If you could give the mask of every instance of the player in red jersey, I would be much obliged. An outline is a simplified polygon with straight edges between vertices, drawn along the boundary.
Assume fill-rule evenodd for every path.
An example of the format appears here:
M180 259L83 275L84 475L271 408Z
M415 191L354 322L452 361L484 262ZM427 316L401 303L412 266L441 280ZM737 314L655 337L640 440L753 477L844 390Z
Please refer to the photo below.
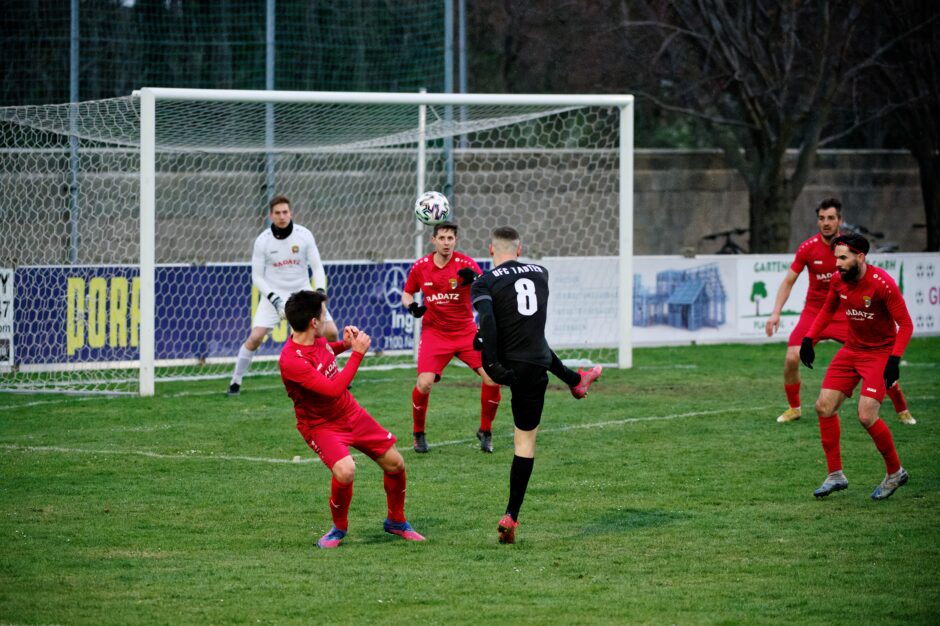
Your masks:
M801 417L799 358L800 344L824 303L829 290L831 278L836 272L836 262L830 246L833 239L839 235L842 224L841 203L838 199L829 198L823 200L816 209L818 233L805 241L798 247L792 264L778 290L773 311L765 324L766 336L772 336L779 328L781 312L800 273L806 267L809 281L805 305L798 322L789 337L784 367L784 390L790 407L776 419L780 423L796 421ZM847 337L847 324L844 312L840 310L834 314L830 323L816 337L817 341L831 339L844 344ZM895 384L887 392L902 423L913 425L916 421L909 410L899 385Z
M424 537L414 531L404 516L406 477L404 460L395 447L396 438L375 421L358 403L348 389L371 342L369 335L353 326L344 327L342 340L328 343L324 335L328 328L324 294L311 291L299 291L290 296L285 306L286 317L292 328L292 334L281 352L279 364L283 383L294 404L298 431L332 473L330 504L333 526L316 544L321 548L337 548L348 533L348 512L353 493L353 482L357 468L348 448L353 447L374 460L384 470L384 484L387 500L387 517L384 522L384 530L410 541L423 541ZM352 353L343 369L339 371L334 355L351 348Z
M845 311L848 327L847 339L828 366L816 404L821 438L829 472L824 482L813 494L819 499L833 492L847 488L848 482L843 472L840 448L840 426L837 412L844 400L851 396L858 383L862 383L858 407L858 419L867 430L884 459L887 475L871 496L874 500L886 499L908 481L908 475L900 463L890 429L879 417L878 412L887 389L899 379L899 366L902 355L913 333L913 324L902 295L894 281L886 272L865 262L870 243L860 235L852 233L838 236L832 242L838 274L833 277L826 301L801 344L800 359L810 369L815 358L814 344L840 306Z
M414 451L421 453L428 452L425 430L427 408L433 384L440 381L444 369L453 357L457 357L482 377L480 425L477 434L483 452L492 452L492 427L501 399L500 387L483 370L480 352L472 347L477 330L470 301L470 284L483 272L474 260L456 250L458 228L456 224L445 222L435 226L431 240L435 251L416 261L410 269L402 294L402 303L415 318L423 318L417 365L418 374L416 385L412 392ZM424 305L417 304L414 296L420 290L424 298Z

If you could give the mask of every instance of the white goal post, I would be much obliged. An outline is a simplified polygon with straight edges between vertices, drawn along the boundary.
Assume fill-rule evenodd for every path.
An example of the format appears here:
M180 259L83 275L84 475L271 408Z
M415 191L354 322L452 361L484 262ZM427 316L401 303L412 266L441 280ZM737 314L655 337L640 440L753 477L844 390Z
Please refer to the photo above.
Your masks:
M8 191L0 217L0 272L11 271L18 293L9 362L0 361L0 390L154 394L156 381L227 377L259 296L250 283L250 244L266 226L267 202L275 193L291 197L296 222L313 231L326 267L332 311L339 324L352 323L371 329L375 366L412 366L415 323L396 302L409 264L429 250L430 229L415 221L411 207L420 191L434 188L448 195L460 230L458 249L486 263L489 232L506 224L521 230L524 256L549 267L551 282L548 341L567 362L632 366L633 286L633 97L629 95L547 95L301 92L144 88L128 97L66 105L0 108L0 181ZM276 354L287 333L284 323L264 343L248 375L277 373ZM66 232L42 232L44 220L59 224L64 213ZM59 320L65 332L48 337L43 333L50 320Z

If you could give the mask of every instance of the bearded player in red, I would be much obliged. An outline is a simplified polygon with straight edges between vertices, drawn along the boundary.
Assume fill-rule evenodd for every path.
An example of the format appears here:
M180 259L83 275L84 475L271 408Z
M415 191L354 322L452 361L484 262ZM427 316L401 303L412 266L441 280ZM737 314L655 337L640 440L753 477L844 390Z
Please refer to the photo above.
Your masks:
M870 242L855 233L837 236L832 243L838 274L833 277L826 301L801 344L800 361L811 369L815 357L814 344L839 307L845 311L848 325L848 337L828 367L816 405L821 438L829 473L814 495L819 499L849 486L843 470L840 448L840 425L837 412L844 400L851 396L858 383L862 383L858 407L858 419L867 430L884 459L887 475L870 496L874 501L887 498L908 481L908 475L900 463L890 429L879 417L878 413L886 390L899 379L899 363L913 332L913 324L904 300L894 280L884 271L865 262Z
M330 504L333 526L316 544L321 548L337 548L348 533L348 512L352 497L356 465L349 451L350 447L356 448L377 463L384 472L384 484L387 500L387 517L384 522L384 531L411 541L423 541L424 537L414 531L404 516L406 481L404 460L395 447L396 438L375 421L358 403L348 389L371 342L369 335L353 326L344 327L342 340L328 343L324 335L328 327L324 294L311 291L299 291L290 296L285 306L286 317L292 328L292 334L281 352L279 364L283 383L294 404L298 431L332 473ZM351 348L352 353L343 369L339 371L334 355Z
M415 318L423 318L418 354L416 385L412 392L414 450L419 453L429 452L424 428L432 385L441 380L443 371L454 355L482 377L480 425L477 434L482 452L492 452L492 427L501 399L500 387L483 371L481 353L472 347L477 332L470 300L470 284L483 272L474 260L456 250L458 226L453 223L445 222L435 226L431 240L435 251L416 261L410 269L402 294L402 303ZM418 304L413 295L420 291L424 296L424 305Z
M805 305L798 322L789 337L784 367L784 390L790 407L776 418L781 423L799 420L801 416L799 353L801 343L825 301L829 291L831 278L836 272L836 263L830 245L839 234L843 223L840 200L829 198L822 201L816 209L818 233L799 245L792 264L777 292L773 311L765 325L765 332L769 338L779 329L781 312L800 273L806 267L809 281ZM830 323L815 336L817 341L831 339L844 344L847 338L848 328L844 312L839 309L832 317ZM899 419L904 424L912 425L917 423L909 410L899 384L895 384L887 390Z

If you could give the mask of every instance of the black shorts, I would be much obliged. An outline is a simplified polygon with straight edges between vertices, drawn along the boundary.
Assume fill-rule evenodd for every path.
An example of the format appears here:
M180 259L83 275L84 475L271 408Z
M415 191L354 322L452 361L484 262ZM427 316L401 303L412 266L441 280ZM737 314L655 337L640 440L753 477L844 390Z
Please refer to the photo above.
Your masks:
M512 412L515 426L521 430L526 431L534 430L540 424L548 381L547 370L542 366L521 362L507 362L503 365L513 370L515 375L515 381L510 388Z

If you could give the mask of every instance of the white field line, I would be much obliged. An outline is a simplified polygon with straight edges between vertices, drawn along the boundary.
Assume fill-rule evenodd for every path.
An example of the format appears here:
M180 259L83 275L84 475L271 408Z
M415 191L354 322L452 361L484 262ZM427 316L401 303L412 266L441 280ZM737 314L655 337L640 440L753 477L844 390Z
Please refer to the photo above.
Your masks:
M195 451L173 454L166 454L140 450L115 450L71 448L55 446L26 446L15 444L1 444L0 449L12 451L48 453L107 455L141 456L150 458L180 460L191 459L200 460L215 459L227 461L242 461L247 462L277 464L306 463L313 462L314 459L302 459L295 461L284 459L231 455L200 454Z
M63 397L47 400L39 400L25 403L6 405L0 405L0 412L38 406L69 404L80 402L128 399L137 399L136 395L115 396L79 396ZM225 399L226 389L194 391L190 392L180 392L168 394L160 394L160 398L194 397L199 396L211 396L218 395L220 399ZM283 384L253 386L249 387L251 391L267 391L283 389ZM375 378L361 381L362 384L375 382L380 383L389 382L398 379L388 378Z
M319 460L312 457L300 457L296 460L288 459L219 454L202 454L195 450L174 454L167 454L141 450L90 449L53 446L36 446L13 444L0 444L0 449L13 452L49 453L107 455L139 456L158 459L181 460L216 460L274 464L291 464L312 463ZM771 409L774 405L759 407L749 407L680 413L664 415L621 419L540 429L540 433L555 433L594 428L603 428L643 422L668 420L747 411L752 412ZM455 440L429 444L430 448L460 445L477 444L476 438ZM511 435L494 437L510 439ZM358 453L353 453L354 457L363 457ZM405 448L404 452L411 452L410 448Z

